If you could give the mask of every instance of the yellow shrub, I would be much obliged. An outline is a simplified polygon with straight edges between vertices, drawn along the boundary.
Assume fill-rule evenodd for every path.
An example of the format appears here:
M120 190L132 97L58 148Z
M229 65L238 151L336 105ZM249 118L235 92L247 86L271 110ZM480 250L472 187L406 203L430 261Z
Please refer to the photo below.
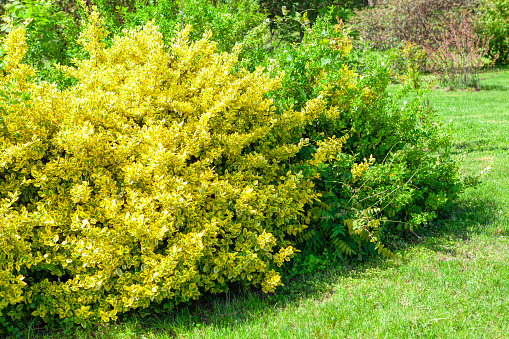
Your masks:
M295 255L288 236L306 228L307 224L302 212L305 205L319 197L313 189L313 175L290 171L285 163L294 157L308 141L302 138L303 125L314 119L319 102L300 112L289 111L280 116L264 94L278 87L278 80L269 78L261 68L253 72L233 71L238 54L217 53L208 35L198 42L189 42L187 29L167 48L153 23L114 38L110 48L101 43L105 33L98 13L92 12L81 40L90 57L60 69L77 80L77 84L62 92L51 84L31 81L34 70L20 63L26 49L23 28L13 30L5 42L7 52L6 75L0 77L0 88L6 97L0 102L0 314L18 318L30 314L46 318L56 315L84 324L90 321L116 319L117 313L163 301L173 304L198 297L203 291L218 293L228 290L228 284L239 282L260 286L265 292L272 291L280 284L280 276L272 269ZM336 139L322 145L327 148L313 162L328 160L332 149L339 150L343 139Z

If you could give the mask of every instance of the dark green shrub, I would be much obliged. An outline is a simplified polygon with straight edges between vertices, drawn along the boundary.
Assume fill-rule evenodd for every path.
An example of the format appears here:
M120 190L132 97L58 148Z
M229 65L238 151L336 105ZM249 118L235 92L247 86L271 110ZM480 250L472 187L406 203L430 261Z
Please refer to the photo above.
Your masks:
M354 0L277 0L273 1L267 0L260 0L260 5L263 10L267 11L269 18L273 19L279 16L288 15L286 14L294 15L298 13L308 12L308 17L313 23L319 15L322 15L328 12L331 7L334 7L333 17L337 16L346 21L353 13L353 9L362 5L364 1Z
M348 21L353 14L353 10L362 5L362 1L354 0L279 0L274 1L266 0L260 0L261 7L267 14L270 21L270 37L273 45L278 46L282 43L293 43L302 41L305 33L305 26L314 24L318 16L325 14L332 11L332 18L339 18L344 21ZM285 20L285 17L293 18L297 16L306 16L301 20Z

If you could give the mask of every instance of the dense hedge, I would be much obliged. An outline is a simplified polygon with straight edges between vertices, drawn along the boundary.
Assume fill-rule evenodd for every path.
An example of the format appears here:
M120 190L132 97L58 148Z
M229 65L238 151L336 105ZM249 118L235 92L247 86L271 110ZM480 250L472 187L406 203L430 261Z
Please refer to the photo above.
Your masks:
M506 64L509 60L509 0L479 0L479 12L478 29L487 36L491 36L489 53L489 57L493 59L496 58L497 63Z
M162 304L160 311L208 292L220 293L236 285L256 286L269 293L282 283L277 269L300 249L306 253L332 247L341 255L362 255L375 251L388 255L383 236L432 220L461 190L455 163L449 159L449 142L421 97L407 98L413 83L404 79L402 90L390 95L391 60L352 55L350 38L342 26L329 27L330 16L318 21L307 33L302 44L283 46L265 65L250 72L239 67L240 45L232 53L218 52L209 35L193 40L187 27L167 43L153 22L107 39L104 24L97 12L87 13L88 23L80 37L85 56L73 66L57 66L72 81L65 90L37 78L35 70L22 63L27 47L23 25L12 30L5 41L0 86L0 308L1 316L16 319L32 315L47 320L57 316L85 325L92 321L115 319L120 312Z
M76 80L76 85L62 91L47 82L31 82L34 70L20 63L26 50L23 27L14 29L6 40L5 75L1 77L2 95L0 174L0 195L2 202L0 217L0 312L15 319L30 314L47 319L55 314L85 325L88 321L115 319L117 313L163 301L167 307L198 296L204 291L215 293L226 291L230 283L254 284L268 293L280 284L280 276L272 269L292 257L294 250L288 236L303 231L309 222L303 207L320 197L313 189L316 173L291 170L285 165L309 143L304 137L302 127L316 119L320 106L313 102L301 111L288 110L280 116L265 94L278 87L278 80L269 78L260 68L253 72L231 70L237 61L237 54L215 53L215 44L206 37L196 42L188 42L189 30L184 30L167 49L161 35L152 24L113 39L112 47L106 48L102 42L105 32L95 11L81 39L90 57L77 63L76 67L61 67L62 71ZM315 166L338 155L343 140L332 138L316 145L316 152L305 162Z

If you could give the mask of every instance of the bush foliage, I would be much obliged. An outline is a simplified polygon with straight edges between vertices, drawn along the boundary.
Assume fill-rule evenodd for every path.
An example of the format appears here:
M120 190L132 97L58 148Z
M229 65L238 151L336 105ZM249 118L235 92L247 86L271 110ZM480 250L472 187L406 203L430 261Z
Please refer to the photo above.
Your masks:
M399 46L403 43L411 43L419 45L427 52L420 64L421 68L436 74L443 85L454 87L479 87L480 73L482 69L493 66L497 59L504 63L507 55L506 31L508 27L505 3L497 0L434 0L430 1L416 0L390 0L378 3L371 9L359 12L351 21L351 25L361 37L371 47L381 50L385 50ZM488 56L491 62L487 62Z
M57 82L62 86L67 84L61 77L61 73L52 66L56 63L69 65L72 59L79 54L79 47L77 39L80 26L74 18L61 10L57 3L50 1L41 1L27 0L21 1L16 0L7 2L0 27L0 34L9 32L12 26L26 25L26 33L28 48L24 57L24 62L38 70L38 77L51 82Z
M509 0L480 0L479 12L480 12L478 28L486 37L491 37L489 46L488 55L491 59L496 59L498 63L506 64L509 60Z
M280 284L280 275L272 269L292 257L295 251L287 236L303 231L309 222L303 207L320 197L313 189L315 173L293 170L284 164L292 160L309 141L303 138L303 126L316 119L320 106L312 103L300 111L290 110L281 115L264 95L278 86L278 80L269 78L260 67L255 72L233 71L238 55L214 52L217 46L206 37L196 42L189 42L189 29L183 30L167 49L153 23L114 38L111 47L105 47L102 40L106 34L97 13L93 12L80 39L90 57L77 62L75 67L59 66L63 72L76 80L76 84L63 91L46 82L32 82L35 70L20 63L27 49L23 27L14 29L5 41L6 53L2 90L1 170L0 189L2 204L0 235L3 252L0 256L2 300L0 306L2 314L15 318L30 314L45 319L57 315L85 325L89 321L115 319L117 313L163 301L167 307L199 296L202 291L225 292L231 283L253 284L268 292ZM307 163L315 165L332 158L341 151L342 139L330 138L319 143Z
M280 107L301 108L314 101L321 105L321 113L313 124L305 126L307 138L318 142L331 136L349 133L343 146L341 156L330 162L318 166L320 177L316 182L316 189L321 192L322 198L310 207L310 212L315 221L295 240L313 253L320 253L324 250L362 257L375 251L386 253L381 240L392 234L400 234L402 230L417 227L434 219L442 209L450 203L462 189L458 176L455 162L450 159L450 138L441 128L429 107L420 94L417 78L418 59L422 56L413 45L406 45L383 56L372 54L367 50L352 50L351 38L341 22L332 29L328 24L329 18L323 18L308 30L301 44L282 47L271 65L274 72L283 72L282 87L273 94L275 103ZM388 85L396 76L401 83L400 89L390 93ZM300 153L314 152L310 145ZM412 91L417 91L417 95L409 96Z
M387 237L430 221L463 189L450 154L448 137L419 93L415 66L399 75L402 89L391 93L387 87L404 55L412 56L411 47L382 56L353 50L350 36L341 23L329 26L333 12L318 18L312 28L306 24L302 44L283 44L267 58L245 54L249 40L239 32L257 32L264 22L239 23L237 34L227 35L223 44L210 40L215 27L232 27L227 15L207 25L179 30L177 19L161 33L151 17L157 13L146 10L122 17L127 28L139 21L144 25L108 35L107 27L117 27L94 11L83 10L86 24L77 41L84 47L73 61L53 66L69 80L64 87L42 80L27 60L27 25L15 26L5 40L0 85L0 247L0 312L2 317L37 316L47 321L57 316L86 326L89 322L108 321L129 310L159 305L161 311L205 293L221 293L235 286L255 286L268 293L281 284L281 266L301 250L302 256L331 249L336 255L361 257L376 252L391 255L385 247Z
M432 40L442 28L447 28L450 15L459 9L474 8L477 4L475 0L388 0L378 2L372 8L361 11L357 11L351 22L352 27L373 47L380 49L385 49L396 47L402 42L407 41L419 44Z

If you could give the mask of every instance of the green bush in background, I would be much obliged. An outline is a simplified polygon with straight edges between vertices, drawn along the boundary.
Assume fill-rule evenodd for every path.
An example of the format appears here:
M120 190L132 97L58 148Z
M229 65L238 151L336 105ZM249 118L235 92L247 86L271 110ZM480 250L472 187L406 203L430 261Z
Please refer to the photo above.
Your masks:
M509 1L505 0L480 0L480 16L478 24L479 30L487 36L491 36L489 53L489 57L492 59L498 56L497 63L502 64L506 64L509 60Z

